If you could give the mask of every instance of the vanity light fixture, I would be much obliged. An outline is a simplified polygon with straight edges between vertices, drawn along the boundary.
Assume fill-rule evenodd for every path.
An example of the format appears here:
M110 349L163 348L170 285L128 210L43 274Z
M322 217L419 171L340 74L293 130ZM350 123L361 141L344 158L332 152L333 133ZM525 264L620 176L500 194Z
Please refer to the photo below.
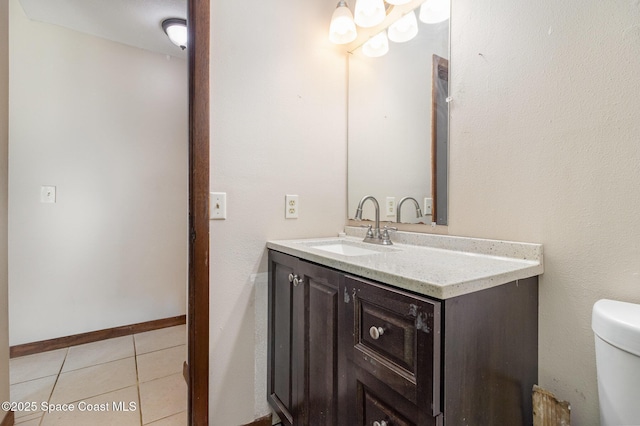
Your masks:
M418 33L418 26L416 16L413 10L389 26L388 31L388 38L392 41L400 43L408 41L414 38Z
M335 44L346 44L352 42L357 37L357 33L353 15L345 0L340 0L337 5L331 19L329 34L330 41Z
M366 28L375 26L383 22L386 16L386 9L384 4L384 0L356 0L354 19L356 24L361 27Z
M186 49L187 43L187 24L185 19L177 18L170 18L162 21L162 27L164 31L167 35L171 42L182 49L182 50Z
M423 22L429 24L433 24L442 22L450 18L450 0L428 0L420 6L419 20Z
M369 57L380 57L385 55L389 50L389 44L387 36L386 31L382 31L373 37L363 44L362 49L363 54Z

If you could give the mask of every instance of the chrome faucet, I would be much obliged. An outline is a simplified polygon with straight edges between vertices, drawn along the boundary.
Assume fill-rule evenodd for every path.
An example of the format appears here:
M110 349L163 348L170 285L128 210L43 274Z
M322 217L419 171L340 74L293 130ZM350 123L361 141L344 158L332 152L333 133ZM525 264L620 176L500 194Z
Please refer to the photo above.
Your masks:
M355 220L360 221L362 220L362 208L365 202L369 200L373 202L375 210L375 228L372 230L370 225L364 241L371 242L376 238L379 238L380 232L380 223L379 221L380 217L380 213L379 204L375 197L370 195L366 195L359 202L355 216Z
M357 209L355 216L355 220L360 221L362 220L362 207L367 200L371 200L373 202L375 209L375 228L372 229L371 225L368 226L367 234L363 241L375 244L391 245L392 243L389 237L389 230L396 230L396 228L390 228L385 225L384 230L380 231L380 210L378 201L372 195L364 196L359 203Z
M416 210L416 217L420 219L423 215L418 202L415 198L411 197L403 197L399 202L397 206L397 209L396 222L399 223L401 222L401 207L404 202L408 200L412 200L414 202Z

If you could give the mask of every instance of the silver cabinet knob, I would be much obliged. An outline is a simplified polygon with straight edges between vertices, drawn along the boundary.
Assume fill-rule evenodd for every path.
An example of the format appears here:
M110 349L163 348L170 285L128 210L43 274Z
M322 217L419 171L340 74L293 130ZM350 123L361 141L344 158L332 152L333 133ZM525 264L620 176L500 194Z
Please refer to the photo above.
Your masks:
M389 423L383 420L379 421L375 421L373 422L373 426L389 426Z
M304 280L295 274L289 274L289 281L291 284L292 282L294 287L298 287L298 284L302 284L303 281Z
M384 334L384 329L381 327L372 326L369 331L369 333L372 339L377 340ZM386 424L387 423L379 425L380 426L386 426ZM376 425L374 422L374 426L379 426L377 425Z
M290 273L288 277L290 283L293 283L294 286L298 286L298 285L303 283L303 279L301 278L296 274Z

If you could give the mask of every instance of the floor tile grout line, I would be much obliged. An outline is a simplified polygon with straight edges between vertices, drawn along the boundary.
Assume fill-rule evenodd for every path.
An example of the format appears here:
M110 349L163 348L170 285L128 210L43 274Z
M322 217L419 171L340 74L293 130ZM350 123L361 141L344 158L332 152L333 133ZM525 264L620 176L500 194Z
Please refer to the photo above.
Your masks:
M64 374L73 372L78 371L83 369L106 364L113 362L120 361L125 360L123 359L133 358L136 356L134 355L129 355L131 356L126 356L122 358L113 359L108 361L101 362L95 363L97 364L92 364L85 366L66 371L63 371L59 374Z
M158 422L173 416L186 412L186 410L182 410L182 411L177 412L155 420L152 422L141 425L143 426L153 426L154 423Z
M137 356L141 356L152 353L158 352L164 350L170 349L182 346L186 346L186 343L183 343L179 344L161 348L146 352L143 352L137 355Z
M69 347L67 347L65 353L63 360L61 364L55 381L48 398L47 401L48 405L50 403L51 399L59 380L60 376L68 355L69 353ZM44 418L47 413L45 412L44 411L40 419L39 426L41 426L44 421Z
M34 378L27 380L10 384L10 386L20 385L38 380L40 380L46 378L57 376L60 374L58 373L54 373L56 374L50 374L40 377Z
M143 424L142 409L142 401L140 387L140 383L138 365L138 356L136 342L135 335L136 334L132 335L133 341L134 351L136 370L136 387L138 396L139 406L139 424L142 426Z
M182 376L182 372L175 372L164 376L155 378L144 382L140 382L140 384L147 384L158 380L165 379L172 376L178 375Z
M147 385L146 384L157 380L164 379L171 376L178 374L182 375L182 371L177 371L161 376L152 378L152 379L147 380L143 381L139 381L139 384L143 385Z

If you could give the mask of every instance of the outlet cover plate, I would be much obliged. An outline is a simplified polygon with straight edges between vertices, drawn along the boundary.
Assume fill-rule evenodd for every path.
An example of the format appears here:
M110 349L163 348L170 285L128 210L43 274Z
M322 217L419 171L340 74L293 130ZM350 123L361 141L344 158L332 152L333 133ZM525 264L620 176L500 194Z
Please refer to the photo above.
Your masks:
M424 198L424 202L423 215L427 216L428 215L432 215L433 198Z
M299 214L299 199L298 195L285 195L285 219L297 219Z
M386 197L385 211L386 213L385 214L387 217L391 217L396 215L396 206L395 197Z

